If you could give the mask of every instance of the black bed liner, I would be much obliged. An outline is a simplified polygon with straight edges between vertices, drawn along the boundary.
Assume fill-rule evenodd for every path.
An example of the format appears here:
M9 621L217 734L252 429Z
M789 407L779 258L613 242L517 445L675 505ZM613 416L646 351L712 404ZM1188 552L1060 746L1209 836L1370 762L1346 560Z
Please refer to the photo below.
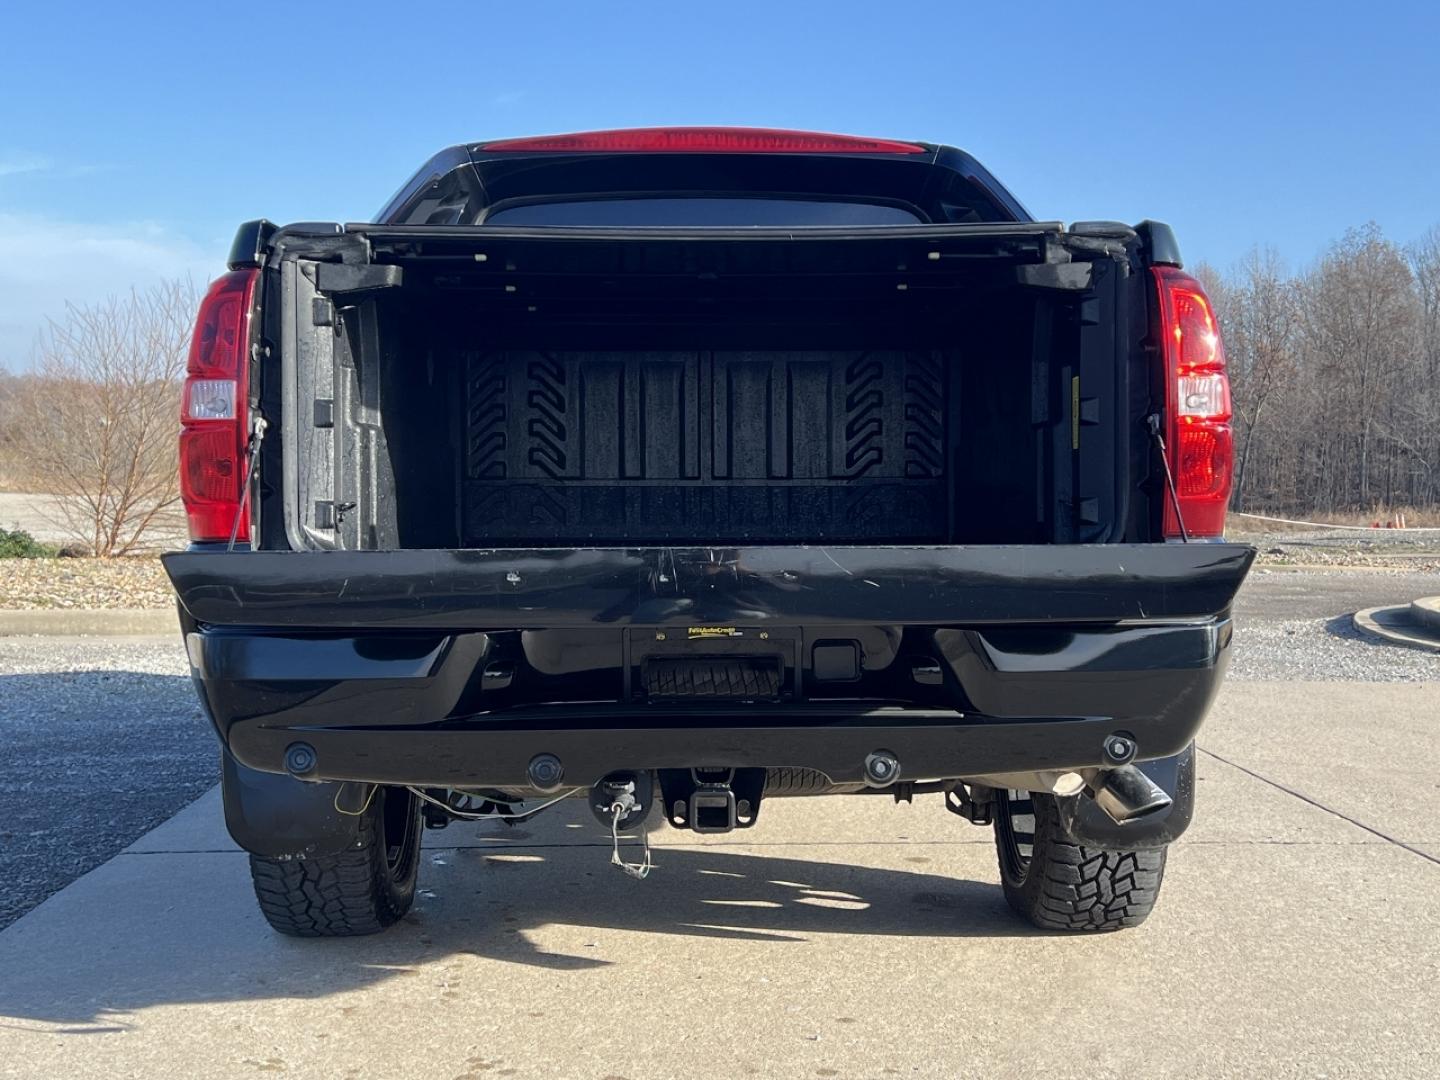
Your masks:
M945 542L954 508L948 467L953 363L942 350L543 350L518 348L465 354L465 461L461 472L462 544L646 543L659 536L677 544L741 542L754 538L777 542Z

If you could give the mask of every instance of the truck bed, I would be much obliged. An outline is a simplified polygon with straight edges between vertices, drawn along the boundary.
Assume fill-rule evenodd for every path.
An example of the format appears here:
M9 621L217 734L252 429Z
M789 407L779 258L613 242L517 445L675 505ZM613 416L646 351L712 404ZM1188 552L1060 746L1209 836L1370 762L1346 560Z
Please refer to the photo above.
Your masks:
M713 543L1075 543L1149 538L1127 530L1135 441L1144 436L1131 389L1140 355L1126 335L1135 298L1122 247L1088 240L1071 251L1062 233L1026 225L787 236L668 230L430 231L374 230L341 237L281 237L271 269L280 280L286 409L288 546L358 549Z

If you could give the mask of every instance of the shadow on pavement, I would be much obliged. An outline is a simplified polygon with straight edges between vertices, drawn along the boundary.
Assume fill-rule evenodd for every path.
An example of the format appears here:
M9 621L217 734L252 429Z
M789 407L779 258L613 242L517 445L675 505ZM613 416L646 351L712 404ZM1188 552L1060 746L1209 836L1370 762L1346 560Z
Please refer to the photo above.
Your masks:
M1412 651L1405 646L1377 639L1360 631L1355 627L1352 614L1346 613L1326 620L1324 625L1327 633L1338 638L1356 643L1361 649L1371 651L1374 655L1401 656L1411 655ZM1424 655L1423 651L1415 650L1413 654Z
M243 855L236 853L126 855L105 867L106 889L116 891L115 926L76 928L81 940L54 943L53 963L20 965L0 983L0 1017L47 1023L78 1033L127 1027L128 1015L155 1005L322 998L410 978L434 985L427 993L443 998L502 992L510 979L503 965L537 968L578 980L574 990L584 993L588 976L625 965L717 963L761 968L771 962L803 963L815 935L864 935L867 958L884 957L884 939L1030 936L993 884L927 873L743 853L716 847L655 849L656 870L644 883L628 879L608 865L608 850L589 845L510 849L490 847L426 849L418 907L397 926L376 937L344 940L289 940L269 931L254 908ZM450 984L455 960L468 960L464 987ZM11 940L7 958L42 945ZM917 850L955 854L953 845L931 846ZM11 934L32 930L22 922Z
M666 833L655 850L656 872L640 883L608 866L609 850L579 805L493 835L435 834L424 851L416 909L387 934L353 940L293 940L274 934L257 913L244 854L229 848L218 819L195 849L134 852L112 859L0 936L0 1028L87 1034L129 1029L140 1011L160 1005L318 1000L411 979L421 998L500 993L527 973L572 979L583 993L605 972L650 971L655 964L763 965L781 959L802 963L824 935L863 936L865 956L884 959L887 939L1021 936L1033 933L1009 911L997 886L934 872L945 864L969 866L954 843L806 845L792 850L821 858L829 851L869 866L790 857L777 832L758 831L752 843L682 846L688 834ZM11 902L21 886L35 893L32 903L118 851L215 782L216 744L186 677L129 671L71 671L62 673L0 676L0 806L7 808L0 848L0 893ZM447 968L465 970L466 987L449 986ZM834 830L802 839L836 839Z

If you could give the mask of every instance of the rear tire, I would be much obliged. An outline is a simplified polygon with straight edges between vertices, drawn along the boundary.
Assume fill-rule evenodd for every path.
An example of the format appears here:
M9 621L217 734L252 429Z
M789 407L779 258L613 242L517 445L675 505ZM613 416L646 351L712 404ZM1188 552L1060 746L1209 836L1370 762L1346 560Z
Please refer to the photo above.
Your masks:
M1110 849L1083 846L1068 840L1060 826L1057 798L1049 794L996 791L995 830L1002 886L1009 905L1041 929L1067 931L1108 931L1140 925L1148 917L1159 895L1168 849Z
M358 822L358 845L336 855L284 859L250 855L250 866L256 896L263 915L275 931L296 937L347 937L377 933L402 918L413 902L419 862L421 826L418 799L403 788L379 787Z

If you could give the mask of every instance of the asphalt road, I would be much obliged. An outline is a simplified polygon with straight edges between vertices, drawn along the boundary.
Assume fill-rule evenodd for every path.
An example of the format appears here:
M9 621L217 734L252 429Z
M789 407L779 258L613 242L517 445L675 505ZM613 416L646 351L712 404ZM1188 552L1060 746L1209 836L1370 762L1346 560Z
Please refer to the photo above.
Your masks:
M1368 569L1301 570L1260 566L1253 569L1237 598L1234 611L1242 625L1260 621L1285 621L1299 619L1326 619L1366 607L1407 602L1420 596L1440 593L1440 573Z
M108 858L205 791L218 780L217 743L196 699L178 633L162 638L0 638L0 926L6 925L44 898Z

